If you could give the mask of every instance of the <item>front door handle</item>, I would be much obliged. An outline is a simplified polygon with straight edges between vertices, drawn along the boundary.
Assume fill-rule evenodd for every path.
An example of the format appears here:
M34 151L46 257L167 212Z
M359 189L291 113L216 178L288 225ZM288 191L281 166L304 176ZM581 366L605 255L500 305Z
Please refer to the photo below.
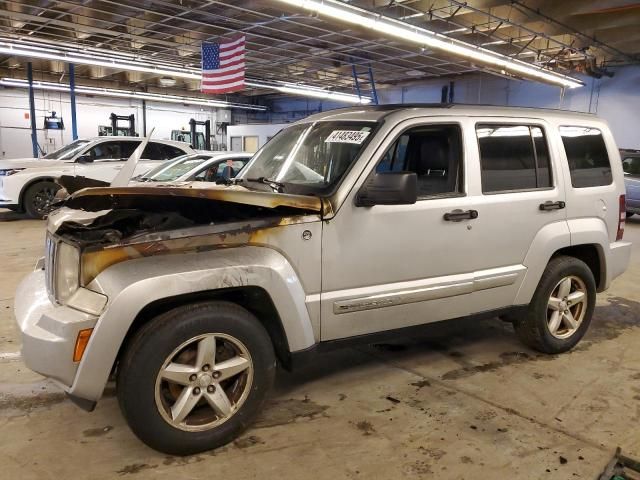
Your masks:
M475 210L469 210L465 211L458 209L445 213L443 217L445 221L451 221L456 222L461 221L465 219L474 219L478 218L478 212Z
M547 201L539 205L539 209L543 211L547 211L564 209L566 205L564 201L558 201L554 202L550 201Z

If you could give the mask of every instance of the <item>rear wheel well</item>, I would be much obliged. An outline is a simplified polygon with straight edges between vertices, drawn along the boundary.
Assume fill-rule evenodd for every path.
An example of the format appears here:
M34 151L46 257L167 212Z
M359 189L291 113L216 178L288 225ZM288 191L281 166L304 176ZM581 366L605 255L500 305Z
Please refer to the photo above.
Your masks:
M24 197L29 188L35 184L44 181L50 181L55 182L55 178L51 177L39 177L31 180L23 186L20 192L18 202L19 208L24 211L24 207L23 200L24 202Z
M553 254L552 258L561 255L573 257L582 261L589 267L593 274L598 292L603 288L605 279L602 274L604 270L603 259L600 249L596 244L585 244L562 248Z
M240 287L190 293L157 300L145 306L138 314L131 325L122 343L114 364L115 368L129 341L144 324L161 314L177 307L197 302L222 300L232 302L241 306L256 316L266 329L272 341L278 360L285 368L289 369L291 364L291 357L286 336L278 312L269 295L265 290L259 287Z

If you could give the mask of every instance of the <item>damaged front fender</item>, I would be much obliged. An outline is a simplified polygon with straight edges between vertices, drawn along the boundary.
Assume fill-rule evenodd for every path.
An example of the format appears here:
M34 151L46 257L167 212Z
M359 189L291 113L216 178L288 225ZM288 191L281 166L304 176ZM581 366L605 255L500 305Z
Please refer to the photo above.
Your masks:
M198 252L166 257L161 263L151 258L141 258L116 265L99 275L90 286L109 297L109 306L94 328L91 343L80 364L72 391L74 395L91 400L99 400L123 340L135 319L145 306L162 299L190 293L246 286L253 286L265 289L278 312L290 352L310 348L316 342L316 335L307 308L305 291L293 267L285 257L273 249L248 246L209 252Z

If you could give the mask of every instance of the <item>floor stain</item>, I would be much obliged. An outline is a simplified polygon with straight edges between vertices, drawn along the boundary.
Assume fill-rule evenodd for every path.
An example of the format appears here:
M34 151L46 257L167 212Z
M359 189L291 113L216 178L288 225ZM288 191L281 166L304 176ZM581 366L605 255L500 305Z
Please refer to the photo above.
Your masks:
M490 362L478 365L463 367L449 371L442 375L442 379L447 380L452 380L469 377L479 373L494 371L509 365L524 363L538 358L538 356L533 356L523 352L507 352L500 354L500 360ZM540 357L550 357L547 355L540 355Z
M436 460L439 460L446 455L447 452L443 450L436 448L426 448L421 446L418 449L422 454L427 455L432 458Z
M138 463L134 464L128 465L119 470L115 472L121 476L140 473L140 472L145 470L157 468L157 465L151 465L144 463Z
M247 437L246 437L235 440L234 443L235 446L240 449L245 449L255 445L262 444L266 444L261 438L257 436L252 435Z
M115 427L108 425L107 426L98 428L88 429L83 431L83 435L86 437L99 437L104 435L111 431Z
M356 428L362 432L364 436L369 436L375 433L376 433L376 431L372 424L368 421L360 421L355 424Z
M330 407L318 404L307 398L303 400L293 399L277 400L267 405L254 424L254 428L264 428L288 424L300 419L312 420L320 416L326 416L325 411Z
M428 380L424 379L419 381L411 383L410 385L413 386L418 387L416 388L420 389L424 387L428 387L432 385L431 384Z
M39 393L32 396L16 396L4 394L0 394L0 410L18 410L27 412L37 408L49 407L53 405L61 403L65 400L65 394L56 392L54 393Z
M429 475L433 473L431 467L431 465L423 461L419 460L409 464L407 464L403 467L404 473L408 475Z
M204 460L204 458L198 455L193 455L189 456L182 457L174 456L166 456L163 462L163 465L168 466L176 465L181 466L193 464L198 463Z

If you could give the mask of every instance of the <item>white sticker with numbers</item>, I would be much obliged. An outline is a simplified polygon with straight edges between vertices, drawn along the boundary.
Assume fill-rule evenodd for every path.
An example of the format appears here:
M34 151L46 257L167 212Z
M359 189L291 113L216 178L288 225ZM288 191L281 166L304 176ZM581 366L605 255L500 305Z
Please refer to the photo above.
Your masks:
M367 137L371 132L364 131L336 130L335 130L326 138L325 143L337 143L362 144Z

